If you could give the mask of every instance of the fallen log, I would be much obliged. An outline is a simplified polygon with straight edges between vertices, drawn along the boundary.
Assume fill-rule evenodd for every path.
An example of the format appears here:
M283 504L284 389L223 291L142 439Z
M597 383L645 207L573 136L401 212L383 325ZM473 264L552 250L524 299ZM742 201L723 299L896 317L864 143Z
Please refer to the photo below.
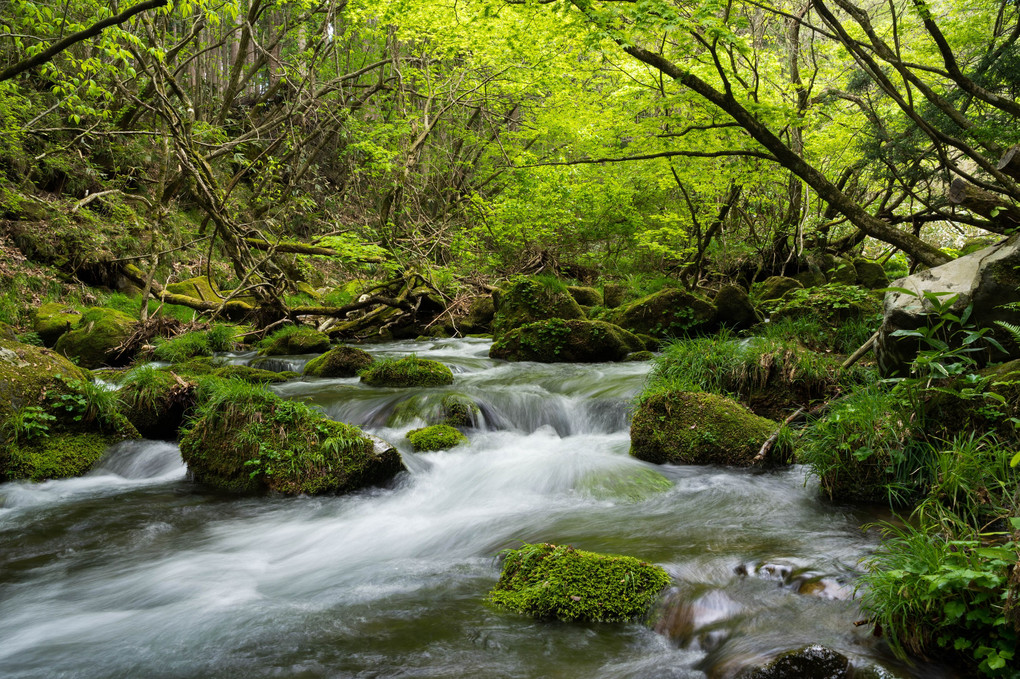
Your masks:
M331 248L310 245L294 241L282 241L278 243L273 243L257 238L246 238L245 241L251 248L263 251L272 251L277 253L311 255L334 257L362 263L382 263L386 261L384 257L354 256L342 253Z

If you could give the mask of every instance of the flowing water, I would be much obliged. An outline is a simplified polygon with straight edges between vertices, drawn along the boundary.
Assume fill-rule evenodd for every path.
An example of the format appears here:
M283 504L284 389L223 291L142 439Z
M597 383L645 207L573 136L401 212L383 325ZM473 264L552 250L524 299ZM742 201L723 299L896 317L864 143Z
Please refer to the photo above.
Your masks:
M333 418L361 425L401 448L408 470L388 486L342 497L236 498L188 482L175 444L136 441L116 446L92 474L81 479L0 485L0 677L725 677L749 660L816 642L845 653L859 666L886 665L902 677L948 677L936 668L899 668L856 621L862 616L851 596L857 563L875 547L875 537L858 529L867 515L825 504L800 466L766 474L713 467L653 467L628 457L628 410L645 377L648 364L547 365L501 363L487 359L488 341L446 340L428 343L402 342L368 348L378 356L417 355L442 361L456 372L449 388L418 390L367 388L353 379L300 379L275 387L281 395L317 405ZM649 624L568 624L540 622L494 609L483 600L499 576L497 553L522 541L569 543L581 549L628 554L662 565L675 580ZM414 411L427 411L449 392L469 396L482 407L465 447L416 456L402 435L419 424ZM289 357L273 367L299 370L307 357Z

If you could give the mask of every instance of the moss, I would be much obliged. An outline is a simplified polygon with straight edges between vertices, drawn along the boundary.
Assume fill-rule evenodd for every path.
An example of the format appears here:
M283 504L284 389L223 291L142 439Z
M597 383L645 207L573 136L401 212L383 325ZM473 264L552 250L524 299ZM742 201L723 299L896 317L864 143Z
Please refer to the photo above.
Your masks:
M840 260L836 265L829 275L828 282L843 285L856 285L858 282L858 274L856 268L852 263Z
M328 336L312 328L299 326L288 326L265 338L260 344L260 353L267 356L321 353L328 351L330 347L330 341Z
M156 341L153 354L157 360L173 363L179 363L197 356L211 356L213 352L207 331L195 331L176 336L170 339L161 339Z
M595 287L579 286L567 286L567 290L579 305L583 307L589 307L602 306L604 302L602 294Z
M74 380L90 381L90 375L54 351L13 341L0 339L0 422L15 410L28 406L40 405L46 393L63 390L64 383L58 375Z
M979 370L977 381L959 382L944 389L934 390L923 406L929 437L948 440L961 433L995 433L1003 441L1020 439L1020 429L1014 427L1013 418L1020 418L1020 359Z
M713 301L717 311L717 319L720 324L733 329L739 329L751 327L760 320L760 316L752 304L746 291L739 286L728 284L721 287Z
M398 359L390 360L376 361L361 372L361 381L371 386L394 387L423 387L442 386L452 384L453 380L452 370L439 362L427 359L422 359L412 355Z
M782 298L791 290L805 287L798 281L791 278L779 276L773 276L768 278L763 282L758 285L756 292L757 298L762 301L777 300Z
M122 387L117 393L122 413L145 438L157 440L175 440L184 420L193 410L196 404L195 382L182 379L179 375L169 371L143 367L132 371L124 378Z
M238 379L253 384L268 384L285 382L298 374L293 372L283 373L278 373L266 370L240 365L228 365L214 370L212 374L224 379Z
M444 424L456 427L469 427L474 426L480 414L480 409L474 401L467 397L455 394L448 394L441 400L441 410Z
M466 442L468 437L453 427L445 424L440 424L412 430L407 433L407 437L416 452L424 452L444 450Z
M183 295L205 301L217 302L222 299L222 295L214 283L204 276L201 276L170 284L166 286L167 292Z
M118 436L93 432L70 432L64 431L33 439L25 443L7 445L6 460L2 459L5 455L0 452L0 478L15 479L28 479L34 481L76 477L87 473L103 455L108 447L124 438Z
M493 335L497 338L507 332L528 323L554 318L567 319L577 319L584 318L584 313L562 282L550 277L523 277L515 279L494 298L496 310L492 324Z
M462 334L467 335L482 333L488 333L491 329L495 311L492 295L481 295L472 299L468 307L467 315L460 321L459 329Z
M136 322L132 317L116 310L99 307L93 307L84 312L80 322L76 327L60 336L55 345L55 350L70 358L77 361L80 366L91 369L107 365L126 365L132 357L121 355L117 348L128 339L135 330Z
M56 343L60 336L72 329L81 321L82 314L67 305L55 302L41 305L36 311L33 328L47 347L53 347Z
M651 396L641 403L634 416L631 428L631 455L645 461L656 463L749 465L763 444L779 427L777 423L755 415L735 401L715 394L677 391L664 391Z
M374 359L368 352L354 347L341 346L334 348L309 362L304 369L304 374L309 376L335 378L344 377L354 377L363 369L372 364Z
M307 405L282 399L264 389L233 380L215 382L191 424L183 434L180 445L182 457L196 480L230 492L253 493L277 492L288 495L350 492L368 485L384 482L404 468L398 452L386 443L365 434L357 427L333 421Z
M627 362L641 362L654 360L657 356L651 351L644 350L633 352L627 355L624 360Z
M627 296L627 289L622 285L612 283L608 283L603 286L603 305L609 308L616 308L623 304Z
M885 288L889 286L890 282L882 265L876 262L860 258L854 259L854 265L857 273L858 281L861 286L872 290Z
M211 357L205 356L197 356L180 363L175 364L168 368L164 368L164 370L171 370L175 373L183 377L195 377L211 375L217 371L217 367L213 365L213 361Z
M644 346L640 339L618 326L603 321L550 319L527 324L504 334L490 348L489 357L514 361L563 362L596 362L622 360L631 352L644 350Z
M505 552L501 578L488 596L489 601L504 608L540 619L555 619L566 621L621 622L635 619L644 614L670 582L670 578L662 568L631 557L582 551L569 546L547 544L525 545L520 548Z
M646 334L658 337L676 337L710 331L715 327L717 316L716 308L710 303L685 291L673 289L665 289L635 301L613 314L610 319L616 324L636 334Z

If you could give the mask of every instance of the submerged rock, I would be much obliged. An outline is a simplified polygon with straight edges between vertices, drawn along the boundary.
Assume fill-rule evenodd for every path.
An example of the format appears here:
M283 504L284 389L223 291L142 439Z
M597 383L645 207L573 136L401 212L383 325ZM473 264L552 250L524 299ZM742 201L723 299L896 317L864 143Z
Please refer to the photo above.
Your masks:
M259 387L229 381L216 386L181 439L181 454L193 478L226 491L244 493L276 492L288 495L304 494L343 493L386 481L404 468L399 453L389 444L352 426L331 420L305 404L284 400Z
M372 364L374 358L367 352L357 348L346 346L340 346L333 349L307 363L304 369L304 374L310 376L331 378L354 377L361 370Z
M933 319L934 308L931 300L924 297L926 293L937 294L944 305L954 294L956 298L951 307L951 312L959 318L968 306L972 306L970 322L985 330L1005 348L1006 353L993 349L969 354L981 364L989 360L1002 361L1020 358L1020 347L1011 334L998 325L997 320L1020 326L1020 309L1008 307L1020 303L1020 233L999 245L984 249L937 267L895 281L892 286L906 291L891 290L885 294L882 322L874 349L882 376L905 375L919 350L927 348L918 338L899 336L895 333L900 330L910 331L927 326ZM966 336L965 332L950 339L958 345Z
M525 544L520 549L506 550L500 580L489 595L488 600L501 607L540 619L557 619L563 621L618 622L636 619L647 611L671 581L664 569L632 557L576 550L572 547L549 544Z
M408 356L399 359L376 361L361 372L361 381L371 386L394 387L419 387L442 386L452 384L453 380L452 371L446 366L439 362L428 359L422 359L415 356Z
M852 667L847 657L826 647L817 644L784 653L764 665L743 671L738 675L739 679L850 679L852 675Z
M556 318L561 319L580 319L585 317L584 312L567 290L566 286L556 279L545 277L528 277L513 280L509 286L493 296L495 304L495 313L492 324L493 335L497 339L504 333L532 322Z
M631 456L653 463L750 465L763 444L779 427L778 423L755 415L742 405L728 398L709 393L674 391L665 391L653 395L641 403L634 415L631 430Z
M122 355L117 349L134 333L136 322L132 317L117 310L93 306L84 312L77 326L60 336L54 347L56 351L76 361L82 367L92 369L107 365L114 366L130 363L131 356Z
M666 289L639 299L612 314L610 318L614 323L636 334L645 334L657 337L677 337L711 331L715 327L717 320L716 308L711 303L685 291L674 289Z
M588 362L621 361L630 353L643 350L645 344L631 333L615 325L601 321L552 319L528 324L504 334L490 348L489 357L513 361L564 362Z
M453 427L445 424L440 424L412 430L407 433L407 437L416 452L430 452L448 449L467 441L467 437L462 433Z

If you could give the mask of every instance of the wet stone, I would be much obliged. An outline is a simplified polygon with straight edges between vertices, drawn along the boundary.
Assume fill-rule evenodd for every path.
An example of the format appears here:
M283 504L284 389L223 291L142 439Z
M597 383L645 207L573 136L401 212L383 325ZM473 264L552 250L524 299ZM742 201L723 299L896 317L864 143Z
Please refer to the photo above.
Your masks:
M782 654L764 665L746 670L737 676L741 679L849 679L852 675L851 665L846 656L817 644Z

